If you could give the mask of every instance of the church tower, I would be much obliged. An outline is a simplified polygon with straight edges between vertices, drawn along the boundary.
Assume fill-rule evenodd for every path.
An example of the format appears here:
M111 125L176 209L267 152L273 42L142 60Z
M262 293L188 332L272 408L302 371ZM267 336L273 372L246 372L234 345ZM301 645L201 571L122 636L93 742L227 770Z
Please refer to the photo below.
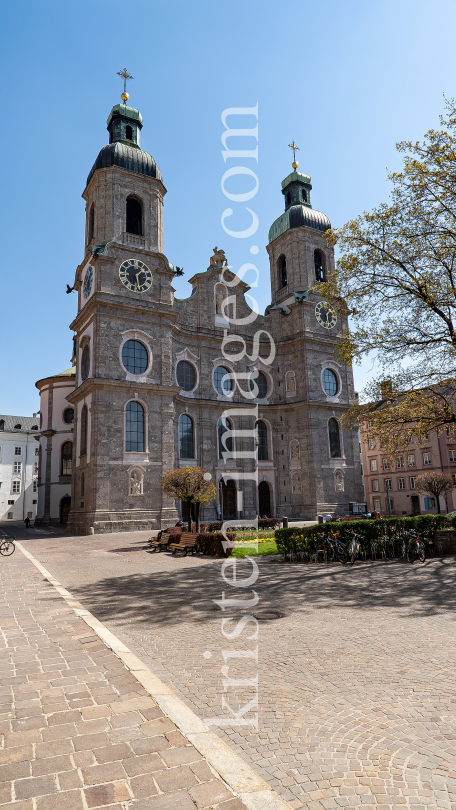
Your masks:
M163 253L163 202L166 192L160 171L153 157L139 146L143 119L139 111L127 105L128 94L123 93L123 103L113 106L107 121L110 142L102 147L88 176L83 196L86 203L85 256L76 271L74 286L78 293L78 313L70 327L76 333L75 348L76 384L71 399L75 412L75 435L73 457L72 504L67 530L74 533L99 532L155 528L171 524L177 517L174 503L162 494L160 482L163 474L174 465L173 397L180 389L173 383L171 331L176 316L173 312L173 269Z

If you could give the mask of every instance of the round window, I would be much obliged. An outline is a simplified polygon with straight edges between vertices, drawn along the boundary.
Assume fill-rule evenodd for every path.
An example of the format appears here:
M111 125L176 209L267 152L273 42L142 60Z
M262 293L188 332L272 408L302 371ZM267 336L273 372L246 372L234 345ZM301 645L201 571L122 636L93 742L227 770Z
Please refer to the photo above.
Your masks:
M148 364L148 353L144 345L138 341L134 340L127 340L122 348L122 362L126 370L131 373L137 375L142 374L146 371Z
M73 422L74 418L74 410L73 408L69 408L64 411L64 421L66 424L70 424Z
M186 391L191 391L195 388L196 382L196 372L194 367L189 361L181 361L177 363L176 376L178 385Z
M323 386L325 393L329 396L335 396L338 392L339 387L338 380L337 376L332 370L327 368L323 372L322 378Z
M264 373L260 371L256 378L250 380L250 390L255 393L255 384L258 390L255 398L260 399L266 398L268 390L268 382L266 377Z
M232 379L227 376L231 373L229 369L220 366L215 369L214 374L214 385L217 391L220 395L229 396L231 391L233 390L233 383Z

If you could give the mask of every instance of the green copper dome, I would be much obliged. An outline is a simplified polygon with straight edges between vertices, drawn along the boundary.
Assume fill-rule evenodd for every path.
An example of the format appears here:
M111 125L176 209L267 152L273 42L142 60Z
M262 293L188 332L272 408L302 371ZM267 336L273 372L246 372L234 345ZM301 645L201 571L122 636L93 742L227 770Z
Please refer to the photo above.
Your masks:
M294 170L282 182L282 190L285 200L285 212L274 221L269 231L269 244L289 229L301 227L308 227L323 232L331 228L331 224L326 215L313 209L310 203L310 193L312 186L310 177Z

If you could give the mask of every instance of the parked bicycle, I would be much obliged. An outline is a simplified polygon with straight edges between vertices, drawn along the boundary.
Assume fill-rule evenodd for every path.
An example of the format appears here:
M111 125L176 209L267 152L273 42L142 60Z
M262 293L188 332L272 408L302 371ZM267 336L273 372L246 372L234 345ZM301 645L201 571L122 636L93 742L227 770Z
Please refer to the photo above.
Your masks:
M415 531L411 530L406 532L402 542L402 553L401 558L406 560L411 564L418 559L423 563L425 560L425 547L424 543L416 533Z
M10 556L15 550L14 538L3 538L2 539L0 535L0 555L6 556Z
M353 565L356 559L360 552L362 536L353 532L352 533L352 538L348 546L348 559L351 565Z
M344 564L348 562L348 556L347 547L334 536L332 540L327 533L322 533L321 536L323 540L323 547L316 552L314 556L316 562L334 562L338 561Z

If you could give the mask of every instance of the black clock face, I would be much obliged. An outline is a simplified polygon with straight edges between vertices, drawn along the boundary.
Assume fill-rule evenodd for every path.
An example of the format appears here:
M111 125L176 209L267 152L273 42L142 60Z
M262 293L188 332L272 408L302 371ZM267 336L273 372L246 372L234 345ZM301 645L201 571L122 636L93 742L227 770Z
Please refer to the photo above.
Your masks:
M149 268L142 262L136 259L125 260L120 266L119 271L119 276L121 281L127 289L139 293L147 291L152 286L152 274Z
M331 329L336 325L337 321L337 316L334 308L327 304L322 302L317 304L315 311L315 315L318 322L321 326L327 329Z

